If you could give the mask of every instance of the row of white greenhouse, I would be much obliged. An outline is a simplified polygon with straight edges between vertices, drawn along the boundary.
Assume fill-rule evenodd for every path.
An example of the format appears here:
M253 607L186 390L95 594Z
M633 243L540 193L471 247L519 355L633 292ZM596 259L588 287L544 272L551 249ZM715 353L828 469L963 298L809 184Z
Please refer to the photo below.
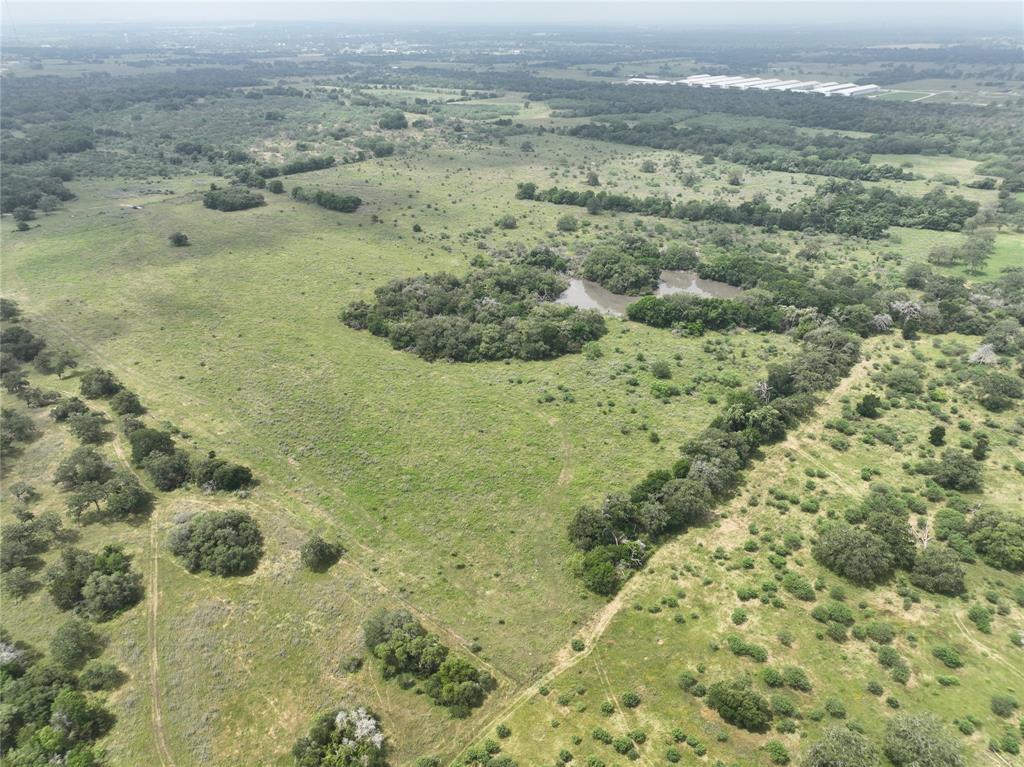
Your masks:
M691 87L697 87L744 90L783 91L821 94L827 96L839 95L849 97L866 96L880 92L881 88L875 84L860 85L851 82L841 83L837 81L830 82L808 81L795 79L766 78L743 76L714 76L707 74L698 74L687 78L674 80L649 77L635 77L628 80L629 84L656 85L685 85Z

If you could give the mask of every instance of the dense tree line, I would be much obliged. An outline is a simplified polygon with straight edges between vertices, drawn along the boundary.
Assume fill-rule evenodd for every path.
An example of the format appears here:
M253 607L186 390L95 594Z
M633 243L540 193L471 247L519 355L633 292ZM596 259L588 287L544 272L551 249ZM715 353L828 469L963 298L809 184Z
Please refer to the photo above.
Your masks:
M673 203L668 197L637 197L605 191L576 191L554 187L539 191L533 183L519 183L516 198L587 208L592 214L607 210L694 221L707 220L795 231L821 231L872 238L882 237L889 225L959 232L966 220L977 213L979 204L959 196L947 194L944 189L936 189L920 197L902 195L885 188L867 188L858 182L831 181L818 188L815 194L784 209L772 207L763 195L733 207L726 202L694 200Z
M306 202L310 202L327 209L340 212L354 212L362 205L362 198L352 195L342 195L322 189L308 190L299 186L293 188L291 194L293 199Z
M265 204L263 196L246 188L237 186L224 189L211 189L203 194L203 203L205 207L225 212L242 210L261 206Z
M303 173L330 168L335 165L335 158L331 156L313 156L297 159L280 166L261 166L254 171L260 176L266 179Z
M775 93L696 88L643 88L614 83L584 82L576 80L535 77L526 73L488 73L480 79L487 88L502 82L509 89L527 91L531 100L545 101L561 116L582 117L649 114L687 109L700 114L716 113L776 119L798 126L876 134L862 145L867 153L959 154L980 159L987 153L1000 153L1012 157L1021 157L1021 147L1012 139L1014 116L996 107L965 107L959 104L925 105L872 100L808 98L806 94Z
M754 128L735 128L688 123L681 127L674 125L671 117L661 121L585 123L566 129L567 134L574 137L668 150L684 151L717 158L763 170L831 176L862 181L876 181L884 179L912 179L914 173L890 164L871 164L870 159L872 153L863 140L840 135L823 133L809 136L790 127L762 126Z
M43 75L26 78L4 77L5 109L4 128L43 123L65 119L70 104L78 114L92 113L105 115L141 102L188 104L199 99L226 95L228 89L256 85L263 81L259 73L223 68L197 68L158 73L124 76L96 75L78 78Z
M0 213L11 213L20 208L45 211L54 209L61 203L73 199L75 195L63 183L72 178L72 174L58 169L52 169L41 174L4 174L4 185L0 189Z
M364 639L367 648L380 663L384 678L397 678L404 688L419 683L426 694L437 704L448 708L452 715L461 718L469 715L470 710L482 704L488 692L494 688L495 680L488 673L481 671L464 659L451 653L436 635L428 633L410 613L404 609L390 610L381 608L364 623Z
M681 447L682 457L668 470L655 471L632 488L628 495L609 495L599 507L582 507L570 522L567 536L580 552L573 560L571 567L589 589L607 595L615 593L632 572L643 566L656 544L663 536L705 521L716 504L729 496L758 447L782 439L788 429L810 414L816 402L815 393L832 389L853 365L859 354L859 337L828 324L804 334L801 351L785 362L770 365L764 384L733 392L725 409L704 432Z
M0 161L5 165L14 165L45 161L59 155L79 153L95 147L92 129L81 126L68 125L49 128L35 128L28 137L7 137L0 146Z
M515 358L527 360L545 359L579 351L586 342L600 338L606 331L605 321L598 313L550 303L566 289L567 283L563 277L547 269L523 264L502 264L472 271L464 277L441 273L396 280L376 290L374 304L358 301L342 310L341 318L348 326L388 338L394 348L410 350L428 360L476 361Z

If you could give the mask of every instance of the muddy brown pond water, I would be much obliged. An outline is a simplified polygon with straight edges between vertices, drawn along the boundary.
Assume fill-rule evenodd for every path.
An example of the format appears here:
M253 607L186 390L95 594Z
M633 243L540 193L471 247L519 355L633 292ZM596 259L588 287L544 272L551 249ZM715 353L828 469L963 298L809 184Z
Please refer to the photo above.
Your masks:
M572 278L568 289L558 298L556 302L584 309L597 309L603 313L618 316L624 316L628 305L638 300L640 296L621 295L613 293L591 281ZM685 292L705 297L734 298L742 293L743 289L717 281L701 279L696 273L688 271L662 271L655 295L662 296Z

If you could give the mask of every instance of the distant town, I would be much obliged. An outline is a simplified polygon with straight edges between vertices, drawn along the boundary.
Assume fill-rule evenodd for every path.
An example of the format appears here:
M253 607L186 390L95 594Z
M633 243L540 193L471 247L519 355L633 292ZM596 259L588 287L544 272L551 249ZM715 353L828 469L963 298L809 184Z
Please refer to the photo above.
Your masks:
M747 76L713 76L709 74L698 74L682 79L670 79L642 76L630 78L627 83L639 85L683 85L691 87L699 87L744 90L783 91L820 94L826 96L862 97L880 93L881 89L878 85L872 84L859 85L851 82L842 83L837 81L828 82L810 81L795 79L764 78Z

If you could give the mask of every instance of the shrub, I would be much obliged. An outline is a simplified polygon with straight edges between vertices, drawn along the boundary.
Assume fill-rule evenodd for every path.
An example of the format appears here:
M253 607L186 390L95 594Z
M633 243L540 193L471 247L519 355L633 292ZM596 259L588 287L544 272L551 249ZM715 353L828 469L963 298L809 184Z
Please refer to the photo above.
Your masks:
M991 633L991 629L992 615L989 609L979 604L972 606L968 612L968 618L975 624L979 631L987 634Z
M715 710L727 722L735 726L754 732L766 732L772 719L772 712L767 700L754 691L747 680L738 680L733 682L718 682L709 686L706 701L708 706Z
M782 584L784 589L795 596L799 599L805 601L814 601L816 597L813 587L808 580L798 573L790 571L784 574Z
M79 683L84 689L92 691L108 691L113 690L122 685L127 679L127 675L123 672L113 663L94 659L87 662L79 677Z
M891 624L882 622L872 621L866 627L866 633L869 638L878 643L885 645L891 643L895 637L895 630Z
M1007 718L1013 715L1019 704L1014 697L1007 695L994 695L990 701L990 706L993 713L1000 717Z
M258 526L249 514L239 511L218 512L214 511L197 515L175 527L169 538L170 551L183 559L187 569L193 573L203 571L222 576L244 575L253 572L263 552L263 538Z
M933 648L932 653L934 657L942 662L947 667L953 669L963 667L963 662L959 654L953 648L943 645Z
M790 757L788 752L784 745L778 741L772 740L765 744L764 749L772 763L778 765L787 765L790 761Z
M826 700L824 707L827 713L834 718L841 719L846 717L846 710L844 704L839 700L835 698L830 698Z
M768 659L768 654L765 648L759 645L748 642L738 635L733 634L726 636L726 642L731 652L735 655L743 657L749 657L757 662L764 662Z
M854 619L853 614L849 607L842 603L837 601L832 601L828 603L819 605L814 608L811 613L812 617L816 620L823 623L828 623L833 622L848 626L854 624Z
M621 695L620 701L623 706L627 708L636 708L641 704L642 700L640 695L633 691L629 691Z
M894 648L885 646L879 649L877 656L878 661L883 667L892 668L902 663L902 658Z
M314 532L303 544L300 550L300 556L302 564L311 571L320 573L325 571L338 561L344 550L339 544L326 541Z
M806 674L801 668L794 666L787 666L783 668L782 673L786 686L796 690L806 692L811 690L812 686Z

